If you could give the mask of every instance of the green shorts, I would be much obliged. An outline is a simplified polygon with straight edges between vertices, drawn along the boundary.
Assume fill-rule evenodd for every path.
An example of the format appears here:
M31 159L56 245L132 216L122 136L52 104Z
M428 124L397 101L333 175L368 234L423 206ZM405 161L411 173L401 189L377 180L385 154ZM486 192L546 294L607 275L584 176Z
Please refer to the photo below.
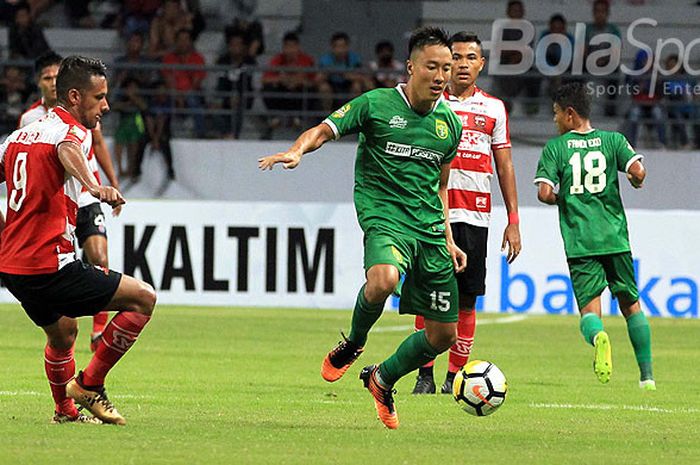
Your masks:
M145 133L145 127L143 119L140 113L136 113L132 114L125 114L121 115L118 127L115 134L115 141L119 144L125 145L139 142L143 137Z
M405 278L403 284L395 291L400 296L399 313L421 315L428 319L447 323L456 322L458 318L458 289L452 261L445 244L437 245L423 242L413 238L382 232L367 232L364 241L364 265L366 270L377 264L393 264Z
M639 296L636 284L631 252L613 254L573 258L567 259L574 293L579 309L583 308L608 287L613 295L631 302L638 300Z

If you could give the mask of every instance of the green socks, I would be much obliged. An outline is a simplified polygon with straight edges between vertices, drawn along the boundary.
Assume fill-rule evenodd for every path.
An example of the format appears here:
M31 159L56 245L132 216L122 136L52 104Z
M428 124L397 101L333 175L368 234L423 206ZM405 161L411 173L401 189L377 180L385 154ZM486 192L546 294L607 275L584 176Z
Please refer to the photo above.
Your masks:
M374 304L368 302L364 295L365 286L363 285L358 294L352 317L351 326L351 330L348 339L358 346L363 347L367 340L367 335L371 328L381 315L384 307L384 301Z
M581 317L580 324L580 331L587 343L593 345L595 336L601 331L603 331L603 323L600 317L599 317L594 313L587 313Z
M636 359L640 369L640 380L653 379L652 366L651 341L651 333L648 321L644 313L641 311L630 316L627 320L627 324L628 334L634 350Z
M436 357L440 352L434 349L429 343L423 329L414 333L409 336L400 344L395 353L382 363L379 368L381 379L387 386L391 386L403 376L421 367Z

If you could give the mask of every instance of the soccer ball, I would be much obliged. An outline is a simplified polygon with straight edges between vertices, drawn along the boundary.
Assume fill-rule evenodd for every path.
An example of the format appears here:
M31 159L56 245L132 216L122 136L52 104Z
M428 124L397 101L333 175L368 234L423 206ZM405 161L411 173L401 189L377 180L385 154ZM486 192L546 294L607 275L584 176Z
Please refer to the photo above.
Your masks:
M504 403L507 392L507 384L505 376L497 366L487 361L474 360L470 362L456 374L453 384L453 396L462 409L471 415L484 416L492 414Z

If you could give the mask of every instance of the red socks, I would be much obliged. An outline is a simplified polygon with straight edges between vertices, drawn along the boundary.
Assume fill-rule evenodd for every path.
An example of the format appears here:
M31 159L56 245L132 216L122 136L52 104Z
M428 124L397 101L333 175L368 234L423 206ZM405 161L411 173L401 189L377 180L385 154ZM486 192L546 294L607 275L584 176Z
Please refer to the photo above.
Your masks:
M457 329L458 337L457 342L450 348L449 355L449 364L448 371L454 373L458 371L467 363L470 355L474 340L476 321L476 312L473 308L468 310L460 310Z
M74 349L73 347L67 350L62 350L51 347L47 344L45 347L45 371L50 384L51 391L56 405L55 408L56 412L72 417L78 416L78 412L74 404L73 400L66 396L66 385L73 377L75 373L75 362L73 357Z
M103 332L107 323L109 315L108 311L103 311L98 313L93 316L93 324L92 335L98 334Z
M102 334L102 338L89 364L83 372L82 383L86 386L100 386L104 384L104 379L109 371L135 342L139 334L150 319L150 317L136 312L121 312L116 315L106 327Z

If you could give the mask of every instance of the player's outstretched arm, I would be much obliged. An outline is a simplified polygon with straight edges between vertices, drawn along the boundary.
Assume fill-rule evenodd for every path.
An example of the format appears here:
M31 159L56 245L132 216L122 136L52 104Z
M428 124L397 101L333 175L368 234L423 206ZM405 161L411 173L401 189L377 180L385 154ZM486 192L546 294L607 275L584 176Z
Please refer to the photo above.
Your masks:
M439 189L438 194L443 206L445 221L445 232L447 248L452 259L455 270L458 273L465 270L467 263L467 255L455 243L452 234L449 218L448 189L448 182L450 171L450 163L442 165L441 169Z
M119 190L119 182L115 173L110 153L101 131L101 124L99 124L92 130L94 154L98 163L102 169L109 182L115 189ZM117 217L121 212L121 206L119 206L114 208L112 214Z
M303 155L307 153L315 151L328 141L334 139L334 134L331 128L325 122L320 124L302 133L288 151L260 158L258 161L260 170L271 170L275 164L282 163L285 169L293 169L299 164Z
M557 195L554 191L554 187L548 183L542 182L538 182L538 200L546 204L553 205L557 204Z
M59 160L68 174L76 178L80 183L91 195L108 204L114 208L124 204L125 200L121 195L118 190L111 186L100 186L87 164L85 157L79 145L69 141L61 143L58 147L58 156Z
M627 172L627 176L630 182L633 187L638 189L642 187L646 176L646 171L644 167L641 162L638 160L631 164Z
M504 231L501 247L501 251L507 250L507 259L508 263L512 263L520 253L522 248L519 226L517 190L511 152L511 148L503 148L494 150L494 160L496 164L500 189L503 197L508 215L508 223Z

